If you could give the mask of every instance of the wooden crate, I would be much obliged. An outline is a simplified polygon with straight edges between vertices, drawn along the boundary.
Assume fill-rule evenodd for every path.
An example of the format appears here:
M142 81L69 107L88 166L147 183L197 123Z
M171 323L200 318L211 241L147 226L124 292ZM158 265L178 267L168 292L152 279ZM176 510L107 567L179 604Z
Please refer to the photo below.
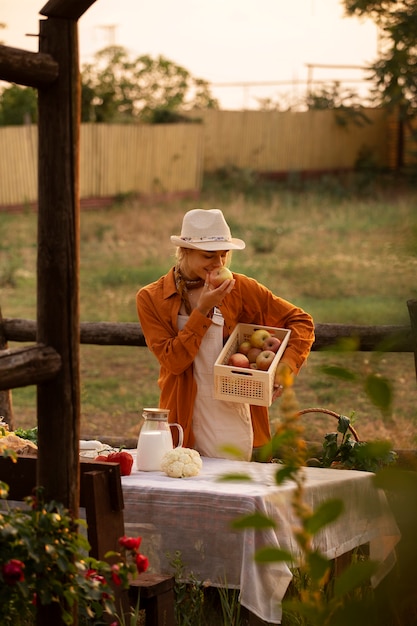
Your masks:
M216 361L214 367L214 397L218 399L263 406L270 406L272 402L274 380L276 369L288 343L291 331L287 329L249 324L238 324L229 338ZM270 367L267 371L236 367L227 365L230 356L237 351L240 344L248 339L256 329L265 329L281 340L281 344Z

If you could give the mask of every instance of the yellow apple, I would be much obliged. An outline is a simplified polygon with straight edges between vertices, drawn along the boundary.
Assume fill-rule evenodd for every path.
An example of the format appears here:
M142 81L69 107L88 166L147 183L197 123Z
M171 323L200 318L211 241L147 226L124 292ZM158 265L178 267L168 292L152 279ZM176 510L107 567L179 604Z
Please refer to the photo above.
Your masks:
M251 348L252 347L250 342L247 340L248 341L244 341L239 345L238 352L239 352L245 355L248 355L248 353Z
M266 339L270 337L271 335L269 331L265 329L256 329L252 334L250 338L250 342L252 346L258 348L263 349L263 345Z
M226 266L222 266L210 272L210 281L211 285L216 288L220 286L225 280L229 280L233 279L233 274Z

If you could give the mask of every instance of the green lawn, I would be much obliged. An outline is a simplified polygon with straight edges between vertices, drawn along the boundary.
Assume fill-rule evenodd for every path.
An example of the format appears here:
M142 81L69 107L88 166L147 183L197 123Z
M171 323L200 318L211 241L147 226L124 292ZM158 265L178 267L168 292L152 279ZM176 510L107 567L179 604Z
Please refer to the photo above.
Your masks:
M390 184L378 185L370 180L365 188L358 191L358 185L312 183L301 185L295 190L278 183L257 183L229 186L208 180L198 202L183 199L146 205L131 198L110 208L82 212L81 218L80 256L80 308L82 321L136 322L135 294L139 287L157 278L171 266L174 257L168 236L179 232L184 211L197 207L223 209L234 235L247 241L247 249L234 253L232 269L255 277L279 295L310 311L317 323L388 324L409 324L406 300L417 297L417 191L397 191ZM359 418L357 428L365 436L388 434L397 446L405 447L415 440L417 388L412 354L388 354L378 357L364 353L345 355L312 353L308 364L302 371L295 386L301 407L321 405L345 414L355 413ZM95 436L115 432L135 435L142 407L157 404L157 363L145 348L81 346L82 430ZM32 213L9 214L2 212L0 216L0 305L4 317L36 319L36 215ZM383 423L380 412L372 406L360 386L343 384L322 375L320 364L342 360L344 366L353 368L364 376L370 369L390 379L394 393L393 420ZM23 427L35 425L35 387L13 390L15 421ZM319 426L319 433L333 424L327 419L324 425L314 418L306 421L307 428ZM272 419L279 419L279 405L271 411Z

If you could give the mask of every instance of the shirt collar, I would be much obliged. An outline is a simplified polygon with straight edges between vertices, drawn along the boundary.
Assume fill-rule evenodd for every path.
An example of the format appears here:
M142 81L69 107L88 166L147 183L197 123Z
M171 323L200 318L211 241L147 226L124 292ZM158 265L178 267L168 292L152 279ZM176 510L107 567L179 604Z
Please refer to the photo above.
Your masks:
M174 273L174 267L172 267L170 271L166 274L164 282L163 291L163 295L164 299L167 299L174 295L178 293L176 287Z

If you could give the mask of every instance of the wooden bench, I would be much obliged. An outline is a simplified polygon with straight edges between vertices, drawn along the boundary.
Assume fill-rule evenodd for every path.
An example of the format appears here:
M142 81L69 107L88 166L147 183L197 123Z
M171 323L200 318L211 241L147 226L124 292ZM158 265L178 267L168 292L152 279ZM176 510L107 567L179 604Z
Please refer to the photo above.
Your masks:
M120 550L118 539L124 535L124 504L119 464L83 459L80 463L80 507L86 509L87 535L90 546L90 556L102 561L107 552ZM174 577L161 575L144 573L132 582L128 593L122 592L117 599L125 613L129 612L131 606L135 606L139 595L140 609L145 611L145 626L174 626ZM21 455L15 464L10 458L0 456L0 480L5 482L9 487L9 500L20 501L31 494L36 485L36 457Z

